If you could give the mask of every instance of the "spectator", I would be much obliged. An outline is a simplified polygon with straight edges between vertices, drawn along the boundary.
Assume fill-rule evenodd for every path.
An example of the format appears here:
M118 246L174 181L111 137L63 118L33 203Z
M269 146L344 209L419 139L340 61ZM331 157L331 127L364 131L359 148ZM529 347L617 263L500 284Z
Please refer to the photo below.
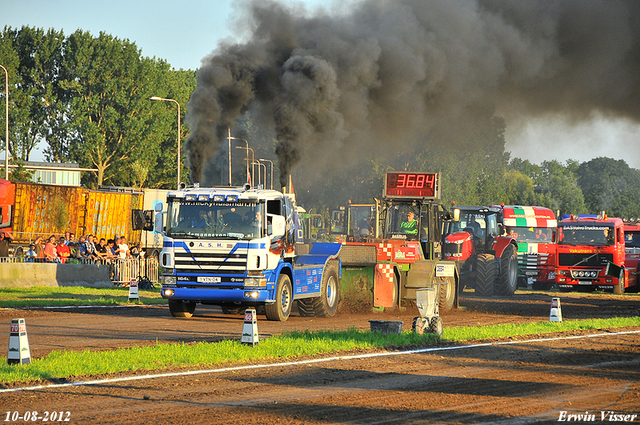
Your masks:
M4 258L9 257L9 245L13 240L9 231L0 231L0 258Z
M137 258L144 258L144 256L145 252L141 249L141 245L142 244L138 243L131 249L131 253L132 257Z
M77 261L83 257L80 254L78 246L75 242L69 242L68 246L70 250L70 255L69 259L73 259L75 264L79 262Z
M45 257L44 250L43 242L44 242L42 237L37 237L34 243L35 243L36 258L36 262L43 262Z
M45 258L47 262L54 262L58 261L58 258L56 248L56 239L54 235L52 235L48 240L48 241L44 248Z
M110 254L110 249L108 249L106 239L102 237L99 241L98 245L96 247L96 253L101 259L105 260L111 257Z
M56 245L56 250L58 258L59 258L61 263L66 263L68 258L69 258L71 253L70 249L68 245L66 245L66 241L64 237L61 237L57 246Z
M69 245L71 243L76 243L75 238L75 234L73 233L69 233L68 237L66 237L67 241L66 244Z
M97 260L101 258L100 257L97 253L93 235L88 235L85 242L85 247L87 257L93 260Z
M30 249L26 252L25 259L26 262L35 262L37 257L37 254L35 249L36 245L34 243L30 243L29 248Z
M109 239L107 242L107 253L109 257L109 258L113 258L117 256L115 250L115 243L114 239Z
M77 244L77 248L80 256L80 258L86 259L91 258L90 254L87 252L86 237L81 235Z
M122 237L119 238L118 247L116 251L121 259L131 258L131 255L130 250L126 242L126 238L122 236Z

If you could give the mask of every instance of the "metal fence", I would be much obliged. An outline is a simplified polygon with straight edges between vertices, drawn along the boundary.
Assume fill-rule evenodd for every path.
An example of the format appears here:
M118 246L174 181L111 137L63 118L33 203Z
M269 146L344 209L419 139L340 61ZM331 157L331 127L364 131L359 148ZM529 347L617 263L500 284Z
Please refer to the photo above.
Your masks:
M111 281L116 285L128 283L141 277L149 279L153 283L159 282L159 266L158 259L153 257L142 259L110 259L102 260L80 259L68 259L65 263L61 263L54 261L60 267L70 264L98 264L109 265L111 272ZM43 259L36 259L41 261L27 261L21 257L0 257L0 263L52 263Z

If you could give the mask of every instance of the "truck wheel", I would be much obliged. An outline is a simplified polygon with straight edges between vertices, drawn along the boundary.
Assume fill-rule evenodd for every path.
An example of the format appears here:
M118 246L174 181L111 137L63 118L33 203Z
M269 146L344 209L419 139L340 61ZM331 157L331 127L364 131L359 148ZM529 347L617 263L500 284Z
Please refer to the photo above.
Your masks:
M313 303L314 299L306 298L308 299L300 299L296 301L298 312L301 317L309 317L314 315Z
M314 315L320 317L332 317L336 312L339 300L338 283L338 274L334 267L327 267L322 277L321 288L321 293L320 297L316 298L313 303L314 309Z
M618 283L613 289L613 293L618 294L623 294L625 291L625 270L623 269L620 274Z
M511 244L505 248L501 257L500 266L501 268L496 291L498 295L513 296L517 285L517 254L513 246Z
M278 283L276 288L275 301L274 303L265 305L265 313L268 320L277 321L286 321L290 314L292 306L292 288L291 281L288 275L284 274L281 274L278 279Z
M451 281L445 284L439 284L440 288L440 291L438 303L439 310L444 311L448 311L452 309L454 305L455 301L456 291L456 285L455 278L451 278Z
M434 316L431 320L429 324L429 332L432 333L439 334L437 335L442 336L443 332L443 323L442 319L438 316Z
M196 304L195 302L190 302L178 300L169 300L168 303L170 312L173 317L187 318L191 318L195 310Z
M494 292L494 288L496 279L496 260L494 255L490 254L479 254L477 257L475 293L479 296L492 296Z

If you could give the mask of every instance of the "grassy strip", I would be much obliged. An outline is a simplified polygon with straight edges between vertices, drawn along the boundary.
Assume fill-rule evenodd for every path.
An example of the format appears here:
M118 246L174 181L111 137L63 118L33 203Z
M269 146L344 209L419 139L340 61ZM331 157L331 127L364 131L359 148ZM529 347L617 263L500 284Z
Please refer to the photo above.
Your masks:
M234 364L283 359L290 359L321 354L341 352L358 349L367 350L378 348L396 348L406 346L429 346L439 339L432 334L418 335L408 330L397 336L352 329L347 331L321 331L317 332L303 331L288 332L263 340L255 347L243 345L238 341L226 340L218 343L170 344L91 352L54 351L42 359L32 359L32 363L27 365L7 365L6 357L0 357L0 383L20 382L66 378L134 371L148 371L187 366L214 367L224 364ZM509 324L489 326L445 328L443 340L460 342L464 341L501 338L590 329L605 329L636 326L640 326L640 317L579 320L562 322L545 322L516 325Z
M158 304L167 302L161 296L159 290L139 290L140 301L128 302L129 288L124 287L102 288L72 287L33 287L29 288L0 288L0 308L33 307L56 306L103 305L144 304Z

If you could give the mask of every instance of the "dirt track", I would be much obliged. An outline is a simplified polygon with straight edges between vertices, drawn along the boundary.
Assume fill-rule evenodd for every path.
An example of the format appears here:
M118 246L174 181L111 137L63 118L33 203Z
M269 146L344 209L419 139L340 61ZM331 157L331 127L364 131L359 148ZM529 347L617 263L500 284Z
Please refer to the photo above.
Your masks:
M283 424L368 423L514 423L555 422L563 414L597 414L596 422L601 421L601 412L640 414L640 333L612 334L587 338L486 346L359 359L344 359L311 364L223 372L6 393L0 393L1 411L69 411L71 423L250 423ZM48 310L0 310L0 326L9 327L10 318L25 317L33 357L42 356L54 349L104 349L165 341L214 341L224 338L239 338L242 328L242 316L224 316L218 309L199 307L193 320L171 319L166 307ZM460 310L441 314L446 326L454 326L548 320L551 296L560 296L565 320L593 317L640 316L640 295L551 294L518 292L514 298L504 299L463 298ZM292 317L285 324L269 322L260 317L259 330L262 338L286 329L369 329L369 319L404 320L404 329L409 329L417 310L408 310L383 314L343 314L327 319ZM8 331L0 340L0 346L8 344Z

